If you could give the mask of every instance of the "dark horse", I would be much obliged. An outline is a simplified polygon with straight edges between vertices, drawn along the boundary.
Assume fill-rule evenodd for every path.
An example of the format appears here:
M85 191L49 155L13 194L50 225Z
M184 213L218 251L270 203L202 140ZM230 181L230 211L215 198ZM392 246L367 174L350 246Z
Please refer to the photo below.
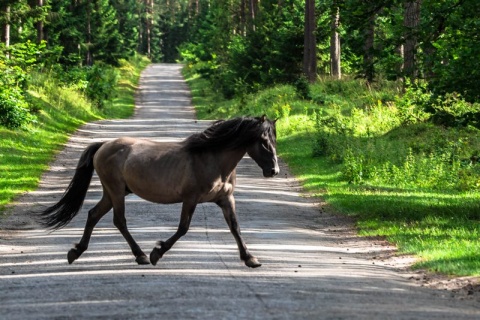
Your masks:
M113 207L114 216L113 221L130 246L138 264L155 264L174 244L180 238L187 233L196 204L206 202L214 202L221 208L231 232L237 243L241 258L247 266L253 268L261 266L257 259L249 252L242 238L237 220L233 194L236 178L236 166L246 153L262 168L264 177L273 177L279 173L276 152L276 135L275 122L263 116L258 118L243 117L224 121L217 121L203 132L192 135L182 142L176 143L156 142L133 138L121 138L106 142L93 143L86 148L80 158L73 178L59 202L41 212L40 221L47 228L58 229L69 223L79 212L83 204L94 170L96 170L103 188L102 199L90 210L82 238L68 253L68 262L72 263L86 250L93 230L98 221ZM174 235L164 242L160 240L148 258L135 241L128 230L125 217L125 195L133 193L148 201L166 204L183 202L179 226Z

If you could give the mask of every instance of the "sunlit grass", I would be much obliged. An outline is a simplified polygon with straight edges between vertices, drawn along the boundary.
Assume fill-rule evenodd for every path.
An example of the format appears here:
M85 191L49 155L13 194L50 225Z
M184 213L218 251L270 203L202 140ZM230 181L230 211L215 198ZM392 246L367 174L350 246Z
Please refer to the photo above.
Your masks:
M446 274L467 275L480 275L480 197L477 192L457 193L430 192L369 186L353 186L342 180L339 166L332 165L328 160L311 157L311 140L308 135L298 135L294 138L288 137L280 138L278 146L279 154L288 164L293 174L299 179L306 190L325 199L336 211L355 217L360 235L367 236L382 236L398 246L400 253L415 254L420 258L415 268L425 268Z
M123 62L120 69L121 75L116 99L101 110L94 108L84 95L72 88L63 87L50 76L42 74L32 75L32 83L29 90L31 103L40 111L36 114L37 121L24 130L10 130L0 127L0 210L14 200L16 196L26 191L34 190L37 186L42 173L47 169L49 163L66 142L70 134L83 124L89 121L106 118L124 118L133 114L134 106L134 95L141 70L148 64L148 60L141 57L131 63Z

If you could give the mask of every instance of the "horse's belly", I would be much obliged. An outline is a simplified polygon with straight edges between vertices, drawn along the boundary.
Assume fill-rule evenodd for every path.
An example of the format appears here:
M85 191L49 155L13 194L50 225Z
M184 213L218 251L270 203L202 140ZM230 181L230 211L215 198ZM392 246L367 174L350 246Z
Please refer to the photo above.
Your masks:
M181 195L183 190L188 161L177 152L169 152L171 153L141 154L132 154L126 162L123 169L123 175L128 188L134 193L145 200L158 203L175 203L183 201Z
M128 184L129 189L135 194L140 197L148 201L156 203L161 203L165 204L182 202L182 198L180 190L176 190L174 186L165 185L157 183L150 185L146 183L142 185L134 184Z

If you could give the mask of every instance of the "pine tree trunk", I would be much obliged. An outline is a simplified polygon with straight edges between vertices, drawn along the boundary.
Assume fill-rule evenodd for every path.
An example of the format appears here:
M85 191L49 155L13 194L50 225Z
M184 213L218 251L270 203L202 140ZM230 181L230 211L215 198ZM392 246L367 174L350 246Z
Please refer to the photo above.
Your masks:
M87 5L87 26L86 30L87 32L86 39L87 37L86 50L86 65L90 66L93 65L93 56L91 52L92 39L91 20L91 0L88 0Z
M256 27L255 24L255 20L257 15L258 9L258 0L249 0L249 16L250 20L249 29L254 32L255 32Z
M43 18L36 22L37 36L37 42L39 43L45 39L44 34L44 27ZM39 8L43 7L44 3L44 1L42 0L38 0L37 5Z
M373 82L375 76L374 59L374 42L375 26L375 22L376 14L372 14L368 19L364 33L365 38L364 47L364 52L363 63L365 78L369 84Z
M151 41L152 35L151 37L152 32L153 22L153 0L145 0L146 12L146 34L147 40L146 38L147 44L147 55L150 59L151 57Z
M416 66L416 60L417 38L418 27L420 23L420 14L421 0L416 0L405 3L404 20L405 33L404 56L404 62L403 71L406 77L413 79L417 78L418 74L418 70Z
M6 48L10 46L10 5L9 7L8 5L4 7L5 19L5 23L3 27L3 39L2 39L5 44Z
M337 79L341 79L341 54L340 37L338 31L340 20L339 8L335 3L332 9L331 20L331 31L330 52L331 76Z
M396 54L400 57L400 61L396 67L396 70L398 78L401 82L404 82L403 72L404 70L404 44L400 44L402 45L397 46L395 50Z
M305 19L304 42L304 50L303 65L303 69L305 76L309 82L314 82L316 79L317 70L316 49L316 44L315 31L316 27L315 18L315 0L306 0L305 9Z
M247 22L246 15L246 0L241 0L240 5L240 31L241 35L245 36L246 34L246 20Z

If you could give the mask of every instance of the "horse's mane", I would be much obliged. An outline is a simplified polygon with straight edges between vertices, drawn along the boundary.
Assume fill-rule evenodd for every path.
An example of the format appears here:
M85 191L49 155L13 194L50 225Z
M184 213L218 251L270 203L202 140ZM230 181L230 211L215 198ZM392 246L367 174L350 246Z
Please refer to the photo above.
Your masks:
M220 120L215 122L209 127L201 133L193 134L184 141L184 148L191 152L214 151L229 149L233 149L245 147L262 136L262 134L267 131L271 139L276 140L274 124L265 117L239 117L228 120Z

